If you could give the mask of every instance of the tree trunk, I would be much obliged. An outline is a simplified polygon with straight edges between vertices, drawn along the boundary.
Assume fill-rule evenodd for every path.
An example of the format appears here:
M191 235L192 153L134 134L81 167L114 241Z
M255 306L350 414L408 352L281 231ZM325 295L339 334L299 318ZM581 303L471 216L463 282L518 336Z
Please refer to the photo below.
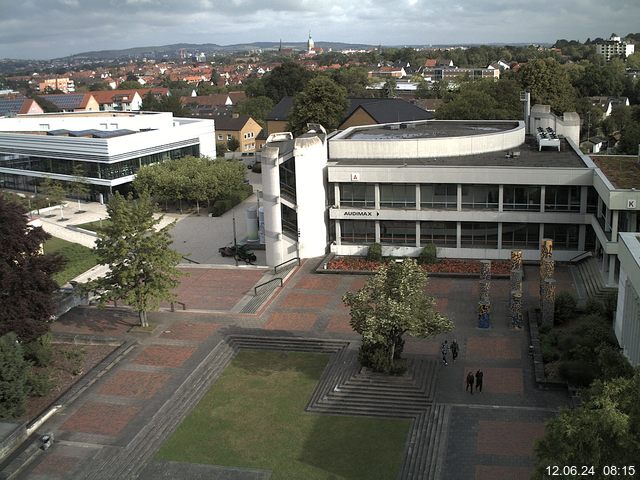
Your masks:
M395 339L394 339L392 343L391 348L390 365L392 369L394 366L395 347L396 344Z
M148 327L147 314L147 312L145 311L139 311L139 315L140 325L142 327Z
M197 215L199 215L199 209L200 209L199 205L199 201L197 199L196 201Z

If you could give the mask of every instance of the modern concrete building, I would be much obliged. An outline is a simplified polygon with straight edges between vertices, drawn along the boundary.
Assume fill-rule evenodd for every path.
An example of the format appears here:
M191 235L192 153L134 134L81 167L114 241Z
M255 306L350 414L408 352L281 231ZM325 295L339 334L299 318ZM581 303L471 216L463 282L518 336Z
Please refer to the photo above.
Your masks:
M190 155L216 157L214 121L191 118L174 118L171 113L78 112L57 114L21 115L9 118L0 118L0 185L8 188L34 191L44 177L62 181L73 181L74 167L81 166L94 195L111 193L114 189L125 188L133 180L138 169L142 166Z
M640 236L636 233L625 233L619 233L619 249L618 256L620 260L620 270L618 286L618 298L614 328L618 342L625 355L633 365L640 365L640 242Z
M609 62L613 58L620 58L624 59L634 53L635 44L623 42L619 36L611 36L609 40L602 43L596 44L596 53L604 57L605 61Z

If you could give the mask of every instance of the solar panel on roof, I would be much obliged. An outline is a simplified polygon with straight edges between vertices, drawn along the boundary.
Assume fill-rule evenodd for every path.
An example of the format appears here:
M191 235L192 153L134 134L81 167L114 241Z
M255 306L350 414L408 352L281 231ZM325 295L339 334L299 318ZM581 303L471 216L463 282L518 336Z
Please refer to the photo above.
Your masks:
M52 103L56 106L61 109L70 109L81 108L82 102L85 94L65 94L63 95L44 95L43 98Z
M5 99L0 101L0 116L5 116L15 114L19 112L25 100L26 99Z

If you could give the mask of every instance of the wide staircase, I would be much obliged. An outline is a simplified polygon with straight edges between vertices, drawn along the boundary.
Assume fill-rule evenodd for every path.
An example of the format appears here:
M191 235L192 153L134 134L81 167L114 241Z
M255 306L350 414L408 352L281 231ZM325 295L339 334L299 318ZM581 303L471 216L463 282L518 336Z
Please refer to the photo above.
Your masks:
M585 289L586 294L588 298L603 299L613 294L617 293L617 288L607 286L598 266L598 260L595 258L589 258L577 264L577 269L579 277Z

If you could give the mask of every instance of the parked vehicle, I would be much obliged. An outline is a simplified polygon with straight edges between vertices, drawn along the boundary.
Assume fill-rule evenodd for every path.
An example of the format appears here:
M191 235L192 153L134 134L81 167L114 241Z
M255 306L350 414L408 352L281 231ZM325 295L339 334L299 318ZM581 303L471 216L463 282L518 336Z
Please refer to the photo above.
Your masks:
M221 247L218 250L222 257L233 257L240 261L243 261L248 264L253 264L257 258L255 254L245 245L239 245L235 248L232 244L227 246Z

